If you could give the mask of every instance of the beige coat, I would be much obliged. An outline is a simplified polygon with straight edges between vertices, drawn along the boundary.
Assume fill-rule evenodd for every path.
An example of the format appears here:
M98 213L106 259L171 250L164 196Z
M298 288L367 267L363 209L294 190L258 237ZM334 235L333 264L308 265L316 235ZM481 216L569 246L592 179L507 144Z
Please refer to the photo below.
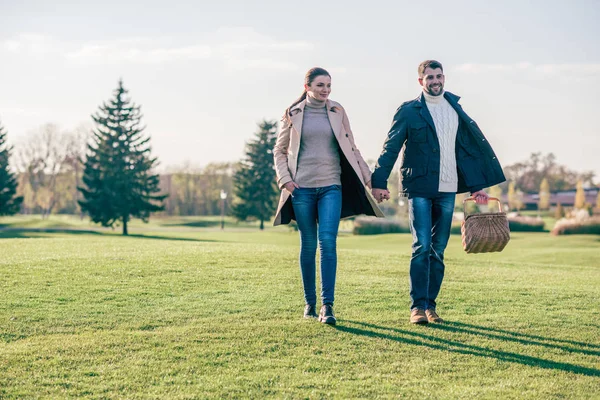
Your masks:
M339 145L342 168L342 218L360 214L383 216L367 185L370 185L371 177L371 172L355 144L354 139L346 112L340 104L327 99L326 105L328 117L334 134ZM289 192L283 188L286 183L294 180L297 170L298 153L299 153L304 111L306 99L290 109L291 123L286 121L278 135L273 152L278 186L282 189L275 219L274 225L286 224L295 219Z

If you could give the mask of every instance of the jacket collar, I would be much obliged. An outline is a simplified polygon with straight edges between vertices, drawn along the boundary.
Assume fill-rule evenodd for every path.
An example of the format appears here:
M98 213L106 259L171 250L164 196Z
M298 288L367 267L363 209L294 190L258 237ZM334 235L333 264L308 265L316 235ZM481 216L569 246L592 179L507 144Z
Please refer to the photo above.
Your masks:
M450 92L446 91L444 93L444 98L450 102L453 103L458 103L461 97ZM415 105L417 107L421 107L426 106L425 98L423 92L421 92L421 94L414 100L416 100Z
M326 102L326 108L329 121L335 136L339 139L342 131L343 115L343 110L339 107L333 104L333 102L328 99ZM291 119L292 124L298 133L301 135L304 112L306 104L306 100L304 100L299 103L290 109Z
M422 91L421 94L415 99L414 106L420 109L420 114L425 121L429 124L431 128L435 130L434 122L428 109L426 105L426 99ZM451 105L457 112L460 107L458 104L460 97L450 92L444 91L444 97Z
M420 112L419 110L421 116L434 131L435 131L435 125L430 113L426 105L426 101L423 93L421 92L420 96L415 99L416 100L414 104L415 107L420 109Z

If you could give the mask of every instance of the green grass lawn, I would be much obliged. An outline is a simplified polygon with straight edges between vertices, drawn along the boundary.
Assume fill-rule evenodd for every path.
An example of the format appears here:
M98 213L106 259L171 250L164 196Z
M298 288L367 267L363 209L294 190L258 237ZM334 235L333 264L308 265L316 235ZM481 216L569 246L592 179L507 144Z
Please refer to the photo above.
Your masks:
M73 230L18 229L27 219L2 218L0 224L13 229L0 231L0 398L154 398L158 399L229 398L314 398L531 399L600 398L600 236L551 236L547 233L515 233L505 252L470 256L461 251L460 236L452 236L446 255L447 269L437 311L449 322L443 325L413 326L408 323L408 270L410 234L357 237L343 233L338 242L339 263L335 308L339 324L334 328L301 318L304 305L297 261L298 235L283 226L260 231L231 224L223 232L213 226L201 227L200 219L155 220L149 225L133 225L130 238L69 220Z

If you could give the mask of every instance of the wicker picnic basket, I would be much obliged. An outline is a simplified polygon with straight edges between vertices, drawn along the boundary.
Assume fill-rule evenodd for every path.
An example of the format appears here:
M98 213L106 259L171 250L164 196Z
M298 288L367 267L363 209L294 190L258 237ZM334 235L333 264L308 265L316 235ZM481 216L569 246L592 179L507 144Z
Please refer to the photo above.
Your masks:
M461 224L461 229L463 249L468 253L478 253L497 252L502 251L510 240L510 231L506 213L502 212L500 200L491 196L488 200L496 200L499 206L499 212L490 212L467 215L466 206L467 201L476 201L471 196L463 201L463 207L465 210L465 217Z

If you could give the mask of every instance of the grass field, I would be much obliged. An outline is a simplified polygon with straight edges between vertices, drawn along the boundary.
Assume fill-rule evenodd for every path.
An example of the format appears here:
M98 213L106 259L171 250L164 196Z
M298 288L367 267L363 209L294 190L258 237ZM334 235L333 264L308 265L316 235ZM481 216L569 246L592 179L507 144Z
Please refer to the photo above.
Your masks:
M516 233L503 253L467 256L461 249L459 236L452 236L446 255L447 271L437 310L449 322L443 325L413 326L408 323L408 270L410 235L402 234L358 237L343 233L338 242L339 264L335 308L339 325L332 327L302 319L303 300L297 260L298 233L279 227L260 232L250 225L227 224L225 231L218 230L218 219L153 220L149 225L133 224L130 237L121 237L118 231L98 230L85 221L64 217L41 222L24 217L0 218L0 390L0 398L138 398L142 399L260 398L571 399L600 399L600 236L551 237L548 233Z

